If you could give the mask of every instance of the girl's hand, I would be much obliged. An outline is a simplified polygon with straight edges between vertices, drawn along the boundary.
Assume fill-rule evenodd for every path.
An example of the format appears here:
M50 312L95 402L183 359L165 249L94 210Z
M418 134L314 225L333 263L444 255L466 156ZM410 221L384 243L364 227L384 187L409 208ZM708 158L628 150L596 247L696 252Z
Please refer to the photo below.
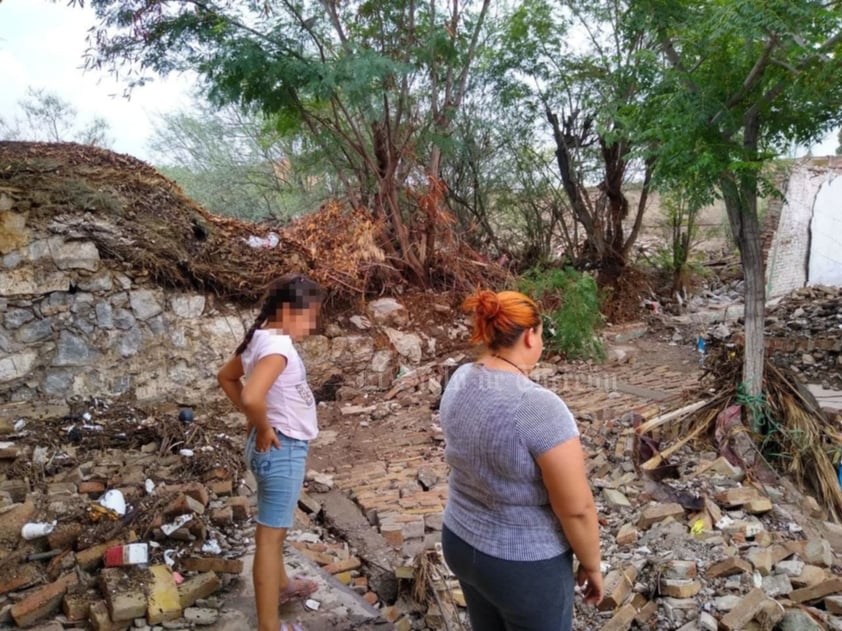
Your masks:
M281 446L280 441L276 432L271 426L268 426L263 429L257 431L255 443L255 449L259 452L266 452L270 450L272 446L279 448Z
M602 600L604 591L602 574L599 570L593 571L587 571L584 567L580 565L577 572L576 582L578 586L583 587L583 599L586 604L597 605Z

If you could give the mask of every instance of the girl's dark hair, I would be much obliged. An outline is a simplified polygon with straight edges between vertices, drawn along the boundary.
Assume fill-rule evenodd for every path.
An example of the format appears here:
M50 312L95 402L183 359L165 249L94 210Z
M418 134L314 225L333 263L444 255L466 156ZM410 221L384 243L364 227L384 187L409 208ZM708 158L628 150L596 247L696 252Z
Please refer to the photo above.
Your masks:
M291 309L304 310L315 304L321 303L324 297L324 292L321 286L305 276L298 274L290 274L273 281L268 288L255 321L247 331L242 341L236 350L236 355L242 354L251 342L255 332L266 322L284 305L288 305Z

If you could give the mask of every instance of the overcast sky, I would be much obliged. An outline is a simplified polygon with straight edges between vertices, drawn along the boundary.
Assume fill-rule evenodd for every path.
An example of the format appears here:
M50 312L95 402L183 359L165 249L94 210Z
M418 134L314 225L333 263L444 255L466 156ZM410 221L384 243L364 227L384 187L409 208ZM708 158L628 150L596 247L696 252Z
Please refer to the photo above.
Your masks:
M157 113L189 105L189 81L177 77L155 82L134 90L130 100L123 99L123 86L107 73L85 72L81 69L87 31L96 21L90 6L70 8L65 0L54 3L47 0L0 0L0 117L11 120L18 111L18 101L25 96L27 87L44 88L69 102L78 110L80 123L102 115L110 124L114 150L148 160L151 156L146 145Z
M184 77L161 79L134 91L130 101L122 97L123 86L107 73L83 72L81 68L87 30L96 23L93 12L88 5L85 9L67 7L65 0L54 3L47 0L0 0L0 117L11 120L18 109L17 103L25 94L27 87L44 88L71 103L78 111L81 122L100 115L110 123L115 150L131 154L146 160L152 159L147 144L157 113L189 106L190 80ZM831 133L818 145L813 148L814 155L832 154L837 146L836 133Z

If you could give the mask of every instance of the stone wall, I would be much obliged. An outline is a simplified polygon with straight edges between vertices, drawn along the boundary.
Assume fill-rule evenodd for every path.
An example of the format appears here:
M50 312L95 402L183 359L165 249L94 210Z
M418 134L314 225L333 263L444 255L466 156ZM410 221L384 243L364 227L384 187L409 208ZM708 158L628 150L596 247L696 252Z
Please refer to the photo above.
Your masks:
M102 257L94 242L66 240L63 236L28 233L25 213L16 213L8 197L0 197L0 375L0 403L31 400L57 401L76 396L112 398L125 395L139 401L168 401L189 404L219 393L215 373L237 345L254 314L209 296L161 288ZM368 315L347 318L345 329L331 323L325 335L313 335L301 344L311 383L316 387L335 374L343 375L346 386L388 388L401 365L409 367L430 359L436 349L435 340L422 334L401 332L397 327L407 324L406 309L389 299L370 304Z

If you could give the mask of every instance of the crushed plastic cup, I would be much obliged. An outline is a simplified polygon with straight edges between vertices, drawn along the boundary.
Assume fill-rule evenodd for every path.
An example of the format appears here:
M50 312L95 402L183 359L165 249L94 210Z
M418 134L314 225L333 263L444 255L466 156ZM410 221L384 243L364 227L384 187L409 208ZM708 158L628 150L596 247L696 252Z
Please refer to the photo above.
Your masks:
M145 489L147 493L148 494L152 494L154 491L156 486L153 480L149 479L145 479Z
M112 489L105 492L105 493L99 500L99 504L120 516L124 516L127 508L124 496L123 496L122 492L116 489Z
M172 567L175 565L175 555L176 551L173 549L166 549L163 554L164 560L167 566Z
M204 543L201 549L202 552L214 554L221 554L222 550L219 544L215 539L211 539Z
M184 448L186 449L181 449L179 452L180 455L184 457L191 457L195 454L194 453L192 449L188 449Z
M54 522L30 522L23 525L21 531L21 536L26 540L31 540L46 536L54 530L57 522L53 521Z
M193 517L192 514L187 513L178 516L170 523L162 525L161 528L162 532L167 536L171 535L174 532L190 521Z

